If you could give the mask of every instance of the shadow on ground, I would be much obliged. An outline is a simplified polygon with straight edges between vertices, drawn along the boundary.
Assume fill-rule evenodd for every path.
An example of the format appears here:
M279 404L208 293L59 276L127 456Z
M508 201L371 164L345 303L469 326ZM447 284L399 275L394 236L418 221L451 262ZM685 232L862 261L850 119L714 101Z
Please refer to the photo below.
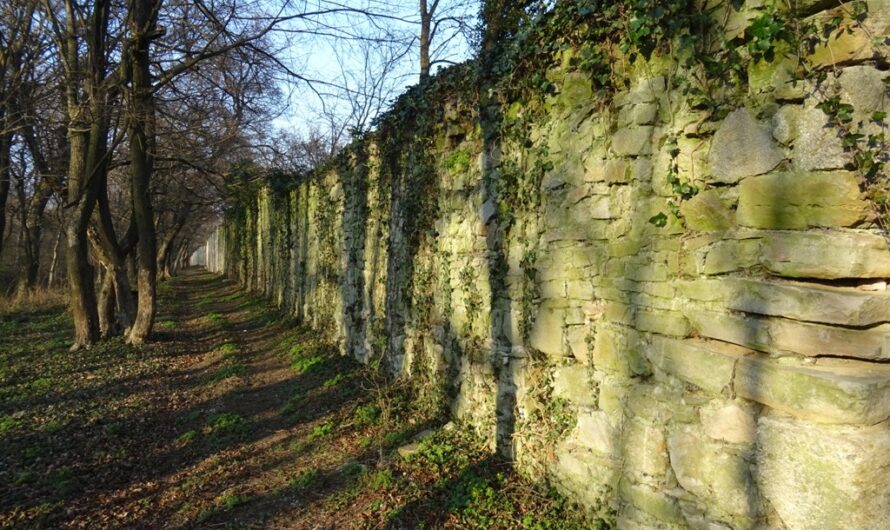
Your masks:
M153 343L137 349L115 340L75 354L66 351L70 322L62 310L0 316L0 526L20 528L524 528L572 528L577 516L563 501L526 484L460 429L419 413L410 387L387 384L307 329L296 326L222 277L190 270L162 287L162 306ZM425 437L399 454L395 449L407 445L420 433ZM531 525L553 519L559 526Z

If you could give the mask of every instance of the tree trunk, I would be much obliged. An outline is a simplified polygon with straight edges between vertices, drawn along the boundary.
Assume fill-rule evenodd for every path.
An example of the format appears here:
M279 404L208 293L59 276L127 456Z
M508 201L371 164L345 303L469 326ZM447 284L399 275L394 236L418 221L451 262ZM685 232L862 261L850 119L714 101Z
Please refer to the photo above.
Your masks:
M19 292L25 292L33 290L37 285L39 269L43 229L43 221L45 210L51 195L52 191L45 179L28 202L23 225L24 241L23 239L24 262L19 282Z
M86 168L90 167L88 160L93 158L87 154L89 141L98 137L83 131L76 122L69 130L70 148L68 197L70 210L66 218L66 262L70 295L70 304L75 330L73 349L92 344L99 339L98 313L94 288L94 271L88 260L88 248L87 231L89 220L96 202L96 179L87 173ZM98 132L99 126L95 123L89 132Z
M98 310L100 333L103 338L108 338L116 334L117 328L115 318L115 311L116 303L114 273L107 268L102 276L98 300Z
M10 174L11 148L12 134L2 134L0 137L0 253L2 253L6 224L6 205L9 193L11 182ZM5 119L0 115L0 129L5 129Z
M52 257L47 280L47 288L52 289L55 284L55 279L58 263L59 250L63 232L64 231L60 228L57 233L52 253Z
M154 125L154 100L151 86L149 49L152 37L155 33L155 0L133 0L129 20L130 30L132 38L130 56L130 115L128 124L133 212L138 234L137 281L139 295L136 318L128 338L129 343L139 344L145 341L151 332L156 311L156 238L150 192L150 181L153 171Z
M129 331L135 319L136 305L126 268L126 254L132 247L130 240L134 237L135 229L132 221L123 241L119 243L116 239L107 193L107 182L100 182L100 191L98 201L98 219L94 221L94 230L90 231L91 240L96 254L106 269L113 296L105 301L100 295L100 318L102 310L106 311L106 317L113 321L115 310L118 312L119 329L125 333ZM102 304L110 301L112 305L103 309ZM109 325L108 330L113 332L118 328Z
M420 0L420 17L421 27L419 39L420 57L420 78L423 80L429 77L431 64L430 63L430 55L431 25L433 14L428 8L427 0ZM434 0L433 8L434 10L439 0Z

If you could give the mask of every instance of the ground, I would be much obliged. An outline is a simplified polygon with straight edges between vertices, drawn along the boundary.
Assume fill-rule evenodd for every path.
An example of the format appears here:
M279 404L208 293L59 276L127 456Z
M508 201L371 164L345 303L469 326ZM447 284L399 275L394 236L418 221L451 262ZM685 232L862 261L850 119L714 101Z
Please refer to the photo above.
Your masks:
M17 311L0 310L0 528L534 528L588 528L579 512L553 491L528 483L487 451L461 426L453 423L404 384L389 384L367 368L344 356L310 330L299 327L229 281L209 273L190 271L164 285L155 341L137 349L115 339L85 351L68 352L71 323L62 306Z

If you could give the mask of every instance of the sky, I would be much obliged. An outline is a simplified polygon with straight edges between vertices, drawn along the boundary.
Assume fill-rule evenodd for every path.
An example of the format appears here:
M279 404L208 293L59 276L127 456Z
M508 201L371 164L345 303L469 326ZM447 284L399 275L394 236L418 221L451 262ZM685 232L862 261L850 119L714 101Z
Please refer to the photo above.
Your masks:
M330 132L330 116L336 121L367 127L374 116L387 108L389 103L409 86L417 83L419 74L419 50L416 36L420 33L419 0L297 0L293 2L293 11L312 12L334 10L338 12L320 15L308 20L297 20L289 24L288 31L277 33L276 38L283 48L280 55L289 68L313 82L296 82L283 76L279 82L287 104L282 114L272 122L275 128L305 135L315 126L322 132ZM456 24L446 19L431 46L439 51L433 57L461 63L472 56L471 35L456 34ZM440 0L439 16L459 18L468 26L474 25L479 8L479 0ZM433 66L433 72L447 63ZM348 13L342 9L357 9Z

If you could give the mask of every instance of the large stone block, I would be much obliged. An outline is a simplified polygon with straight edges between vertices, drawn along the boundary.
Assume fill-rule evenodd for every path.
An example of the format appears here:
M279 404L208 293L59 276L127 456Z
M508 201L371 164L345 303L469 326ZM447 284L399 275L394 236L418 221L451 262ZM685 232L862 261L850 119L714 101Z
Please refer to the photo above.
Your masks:
M556 451L556 462L551 465L550 469L556 479L556 484L559 489L589 506L606 506L615 504L615 500L619 479L619 473L616 467L608 460L595 457L592 453L567 444L561 444Z
M688 309L686 315L699 335L724 341L761 351L778 354L794 353L812 357L827 356L852 357L873 360L890 360L890 326L884 325L866 329L828 326L779 318L761 318L731 313L713 312Z
M535 320L529 336L529 346L551 357L559 357L565 355L564 327L565 319L565 309L553 304L545 303L538 308Z
M755 414L752 405L746 401L739 399L735 400L714 400L708 403L700 409L700 418L703 432L713 439L734 444L753 444L755 440L756 426Z
M707 190L686 201L680 206L680 210L687 227L693 230L704 232L725 231L732 227L734 223L732 216L729 210L722 202L716 191L712 190Z
M836 279L841 278L890 278L890 253L887 239L879 235L861 232L770 232L764 235L761 262L769 271L782 276L802 278Z
M579 412L575 427L565 441L578 447L582 447L595 453L600 457L615 461L620 458L620 432L612 422L608 414L604 411L585 410Z
M635 484L631 481L622 478L619 488L621 498L630 503L638 509L648 514L657 520L662 522L680 524L685 522L677 499L648 486L640 484Z
M597 401L596 394L590 380L590 372L589 368L583 365L569 365L560 367L554 369L553 392L554 397L562 398L578 406L595 406Z
M840 359L822 359L812 363L805 363L796 359L782 359L774 360L751 356L739 358L734 377L734 391L739 396L762 403L772 408L820 423L875 424L890 418L890 366L880 364Z
M792 162L795 167L803 170L826 169L838 169L843 167L847 158L837 129L828 126L828 117L822 110L811 107L789 105L781 108L773 118L773 134L781 143L793 146Z
M728 450L725 444L716 443L704 437L703 433L687 426L680 426L672 429L668 437L668 445L671 465L680 486L700 499L705 505L716 508L719 512L742 515L746 517L756 517L760 510L757 495L749 468L751 464L742 455Z
M750 352L735 346L718 342L689 339L682 340L660 337L653 337L652 344L646 355L654 366L685 381L718 395L731 386L737 360Z
M725 308L749 313L778 316L800 320L861 327L890 321L890 292L870 292L849 288L840 288L808 283L780 282L747 278L726 278L710 280L680 281L675 284L681 293L691 299L703 301L719 301Z
M716 132L712 142L709 158L713 181L725 183L734 183L745 177L763 174L775 168L785 157L783 152L774 144L770 135L746 108L740 108L729 114L724 120Z
M593 92L589 76L576 72L570 72L565 75L558 100L560 105L564 108L570 109L590 104L593 98Z
M594 341L593 362L596 369L614 373L626 377L643 374L648 371L648 364L642 353L643 348L637 332L629 328L602 325L597 329Z
M612 151L619 156L635 156L652 154L653 150L653 145L657 135L655 127L649 126L640 126L638 127L628 127L617 130L612 136Z
M887 109L888 104L885 92L884 81L888 74L870 65L860 65L844 68L838 79L842 92L842 100L852 105L859 117L866 118L876 111L883 111Z
M632 419L625 424L623 435L620 446L625 475L637 481L644 481L654 485L663 483L669 466L666 437L662 427L640 419Z
M741 181L737 217L739 225L769 229L801 229L811 227L842 227L853 226L864 219L868 211L868 205L862 198L858 182L854 174L846 171L828 172L799 172L779 173L747 178Z
M756 478L761 492L776 511L788 530L882 530L890 527L890 428L885 424L864 428L815 425L808 422L782 417L762 417L759 422Z

